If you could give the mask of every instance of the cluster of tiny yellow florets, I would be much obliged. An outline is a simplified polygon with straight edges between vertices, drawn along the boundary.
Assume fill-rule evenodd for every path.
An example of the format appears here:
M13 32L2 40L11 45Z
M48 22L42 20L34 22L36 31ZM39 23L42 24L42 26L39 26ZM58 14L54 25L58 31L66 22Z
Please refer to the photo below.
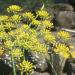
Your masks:
M3 29L6 30L6 29L10 31L11 30L17 27L11 22L7 22L3 25Z
M11 48L13 46L13 42L9 40L8 40L4 42L5 46L9 48Z
M2 31L0 33L0 37L1 39L5 39L7 37L7 33L6 33Z
M25 60L18 65L20 66L16 66L22 71L25 72L26 75L30 75L29 74L31 75L32 74L34 70L34 65L30 62Z
M64 44L59 43L59 45L58 43L54 49L55 52L60 55L64 57L64 58L68 58L70 56L69 51L70 51L68 46L67 46Z
M32 22L32 24L36 26L41 25L41 22L35 19L33 19Z
M49 13L47 11L43 10L40 10L36 12L37 16L38 16L42 18L49 18Z
M20 59L23 55L22 51L21 50L17 48L18 49L14 49L9 52L10 55L14 58Z
M51 28L49 29L53 28L53 23L47 20L44 20L43 22L43 26L44 24L46 28Z
M19 32L18 36L17 37L16 44L24 47L24 48L26 48L28 51L29 49L33 51L39 52L38 53L46 53L47 52L47 49L45 45L40 43L39 39L37 39L36 32L30 29L29 29L29 33L28 32L24 32L24 31ZM25 30L28 31L28 30ZM25 26L24 26L25 27ZM28 29L28 28L27 29Z
M16 14L15 13L12 17L11 15L11 20L10 18L11 21L16 23L21 21L21 16Z
M56 41L56 39L54 35L48 30L45 29L43 30L42 31L43 36L44 34L44 38L47 42L51 43L55 43Z
M15 13L21 11L22 9L20 6L16 5L12 5L8 7L7 10L9 13L11 12Z
M0 15L0 23L2 23L8 21L9 17L5 15Z
M57 34L59 38L63 38L61 39L66 40L70 39L70 35L69 32L63 31L59 31Z
M34 15L30 12L27 12L23 13L23 18L26 18L30 20L34 19Z

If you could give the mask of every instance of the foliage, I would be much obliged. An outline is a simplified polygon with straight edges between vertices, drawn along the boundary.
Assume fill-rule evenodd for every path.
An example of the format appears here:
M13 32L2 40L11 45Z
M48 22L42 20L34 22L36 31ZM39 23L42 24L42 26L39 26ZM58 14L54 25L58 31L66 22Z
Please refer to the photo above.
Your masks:
M45 54L50 53L50 57L52 53L53 54L57 54L65 58L65 59L71 57L75 57L75 53L71 53L70 48L71 50L71 48L70 44L66 44L66 40L67 42L70 38L70 34L67 32L63 31L59 31L59 32L55 34L54 35L52 31L51 31L53 27L54 27L52 22L50 20L51 17L49 13L43 9L41 9L35 12L37 13L35 14L31 12L22 12L24 11L23 8L17 5L12 5L10 6L6 9L9 14L7 15L0 15L0 40L1 38L0 43L0 56L1 60L6 60L6 62L9 62L13 67L13 72L14 74L12 75L16 75L16 71L17 69L20 70L21 74L22 75L23 75L24 72L26 75L31 74L33 73L35 68L35 64L25 58L25 55L26 51L29 52L34 51L32 52L36 52L40 54Z

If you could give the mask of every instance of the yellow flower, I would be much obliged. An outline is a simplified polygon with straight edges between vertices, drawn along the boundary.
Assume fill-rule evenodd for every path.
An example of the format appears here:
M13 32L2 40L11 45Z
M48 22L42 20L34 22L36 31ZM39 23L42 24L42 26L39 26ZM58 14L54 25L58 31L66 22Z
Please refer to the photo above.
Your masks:
M54 47L54 52L64 57L64 58L68 58L70 56L69 51L69 47L68 47L64 44L59 43L58 45L57 43L55 49Z
M55 37L49 30L45 29L44 29L41 31L44 37L45 41L52 43L55 43L56 42L56 38Z
M72 59L73 58L75 58L75 51L71 52Z
M44 39L48 42L53 43L57 42L56 41L55 35L54 37L51 33L46 35L45 34Z
M9 48L11 48L13 46L13 42L9 40L8 39L5 43L4 41L5 46Z
M18 49L14 49L9 52L10 55L14 58L16 58L21 59L19 58L23 56L23 54L21 50L17 48Z
M32 35L37 35L37 33L35 29L31 29L29 30Z
M56 53L63 52L68 52L69 51L69 47L68 47L64 44L58 43L60 44L56 44L56 48L54 48L54 50Z
M9 12L11 12L15 13L21 11L22 9L20 6L16 5L12 5L7 8L7 12L11 13Z
M23 12L23 16L24 18L28 18L30 20L34 19L34 15L30 12L25 12L24 14Z
M30 29L29 25L28 24L24 24L21 26L21 30L26 30Z
M8 36L7 35L5 32L1 31L0 34L0 38L4 39Z
M10 17L12 18L10 19L11 21L16 23L21 21L21 16L16 14Z
M47 26L46 27L51 29L52 27L53 29L53 23L47 20L44 20L43 23L43 25Z
M43 10L40 10L36 12L37 15L43 18L49 18L49 13L47 11Z
M36 26L40 25L42 23L39 21L34 19L33 21L32 19L32 24Z
M4 29L9 29L10 30L14 28L16 28L16 26L11 22L6 22L4 26Z
M31 75L34 71L34 66L31 62L27 61L24 60L22 63L21 62L19 66L17 66L21 71L26 73L26 75Z
M17 38L21 39L22 41L22 39L25 40L29 40L30 39L30 35L27 33L25 33L24 30L21 34L20 32L20 36L19 34Z
M29 40L25 39L25 42L22 42L22 44L24 44L24 46L26 50L31 50L39 53L47 53L48 51L45 45L40 43L39 40L34 35L29 37ZM24 41L24 40L23 40ZM21 43L21 42L20 43Z
M70 35L69 32L63 31L59 31L57 34L57 36L63 39L63 40L67 40L70 39Z
M5 15L0 15L0 22L4 22L9 20L9 17Z

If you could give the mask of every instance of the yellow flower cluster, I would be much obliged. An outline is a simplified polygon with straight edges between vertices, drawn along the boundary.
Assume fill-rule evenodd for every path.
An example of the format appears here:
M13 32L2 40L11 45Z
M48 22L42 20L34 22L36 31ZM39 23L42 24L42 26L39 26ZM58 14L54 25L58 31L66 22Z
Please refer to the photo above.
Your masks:
M54 49L54 52L64 57L65 58L69 58L70 54L69 53L69 47L68 47L64 44L59 43L59 45L58 43Z
M39 53L47 53L47 49L45 45L40 43L39 40L39 38L38 40L35 32L35 31L30 29L30 32L32 33L28 33L23 31L19 34L18 34L16 42L18 46L19 45L25 47L25 49L35 51Z
M7 36L7 34L5 32L1 31L0 33L0 37L1 39L5 39Z
M11 12L15 13L21 11L22 9L20 6L16 5L12 5L8 7L7 10L9 13Z
M45 29L41 31L43 34L45 41L46 41L53 44L54 43L56 42L56 38L55 37L49 30Z
M26 46L33 51L40 53L47 53L48 51L45 45L40 43L38 41L37 42L35 38L34 41L25 42Z
M35 19L33 21L32 19L32 24L36 26L41 25L41 22Z
M30 26L28 24L24 24L21 26L21 30L26 30L30 29Z
M5 22L9 20L9 17L5 15L0 15L0 22Z
M70 39L70 35L69 32L63 31L59 31L57 34L59 39L59 37L62 38L63 40L67 40Z
M24 31L18 35L17 39L21 39L19 40L24 39L22 40L26 39L24 40L29 40L30 35L27 33L25 33Z
M52 35L52 34L48 34L44 36L44 37L47 42L53 43L57 42L54 40L56 40L55 36Z
M43 10L40 10L36 12L37 16L40 16L42 18L48 18L49 17L49 13L47 11Z
M10 17L12 18L9 20L16 23L21 21L21 16L16 14Z
M23 17L25 18L29 18L27 19L32 20L36 17L30 12L25 12L24 14L23 12Z
M5 22L5 23L0 25L0 30L1 32L4 31L8 32L9 31L16 28L18 26L15 25L11 22Z
M6 29L10 30L16 28L16 26L11 22L6 22L3 26L4 29Z
M13 42L9 40L8 40L4 42L5 46L9 48L11 48L13 46Z
M9 54L10 54L12 58L16 58L21 59L19 58L23 56L23 54L21 50L17 48L18 49L14 49L9 52Z
M43 25L47 26L45 27L50 29L53 28L53 23L47 20L44 20L43 23Z
M24 71L26 75L31 75L32 74L34 70L34 65L30 62L25 60L21 63L19 64L21 65L17 66L23 73Z

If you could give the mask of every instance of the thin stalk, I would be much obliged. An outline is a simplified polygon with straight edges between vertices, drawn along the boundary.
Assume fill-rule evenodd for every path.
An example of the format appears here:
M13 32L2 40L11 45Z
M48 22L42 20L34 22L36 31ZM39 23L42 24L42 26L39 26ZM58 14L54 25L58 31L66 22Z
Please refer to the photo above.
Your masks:
M21 72L21 75L23 75L23 72Z
M65 60L63 58L60 64L61 65L60 74L61 75L62 73L63 67L65 63Z
M14 64L14 59L12 57L12 63L13 71L13 75L18 75L16 73L15 62Z
M48 60L48 62L50 65L52 69L53 75L57 75L57 73L52 63Z
M23 58L25 61L25 52L23 48Z

